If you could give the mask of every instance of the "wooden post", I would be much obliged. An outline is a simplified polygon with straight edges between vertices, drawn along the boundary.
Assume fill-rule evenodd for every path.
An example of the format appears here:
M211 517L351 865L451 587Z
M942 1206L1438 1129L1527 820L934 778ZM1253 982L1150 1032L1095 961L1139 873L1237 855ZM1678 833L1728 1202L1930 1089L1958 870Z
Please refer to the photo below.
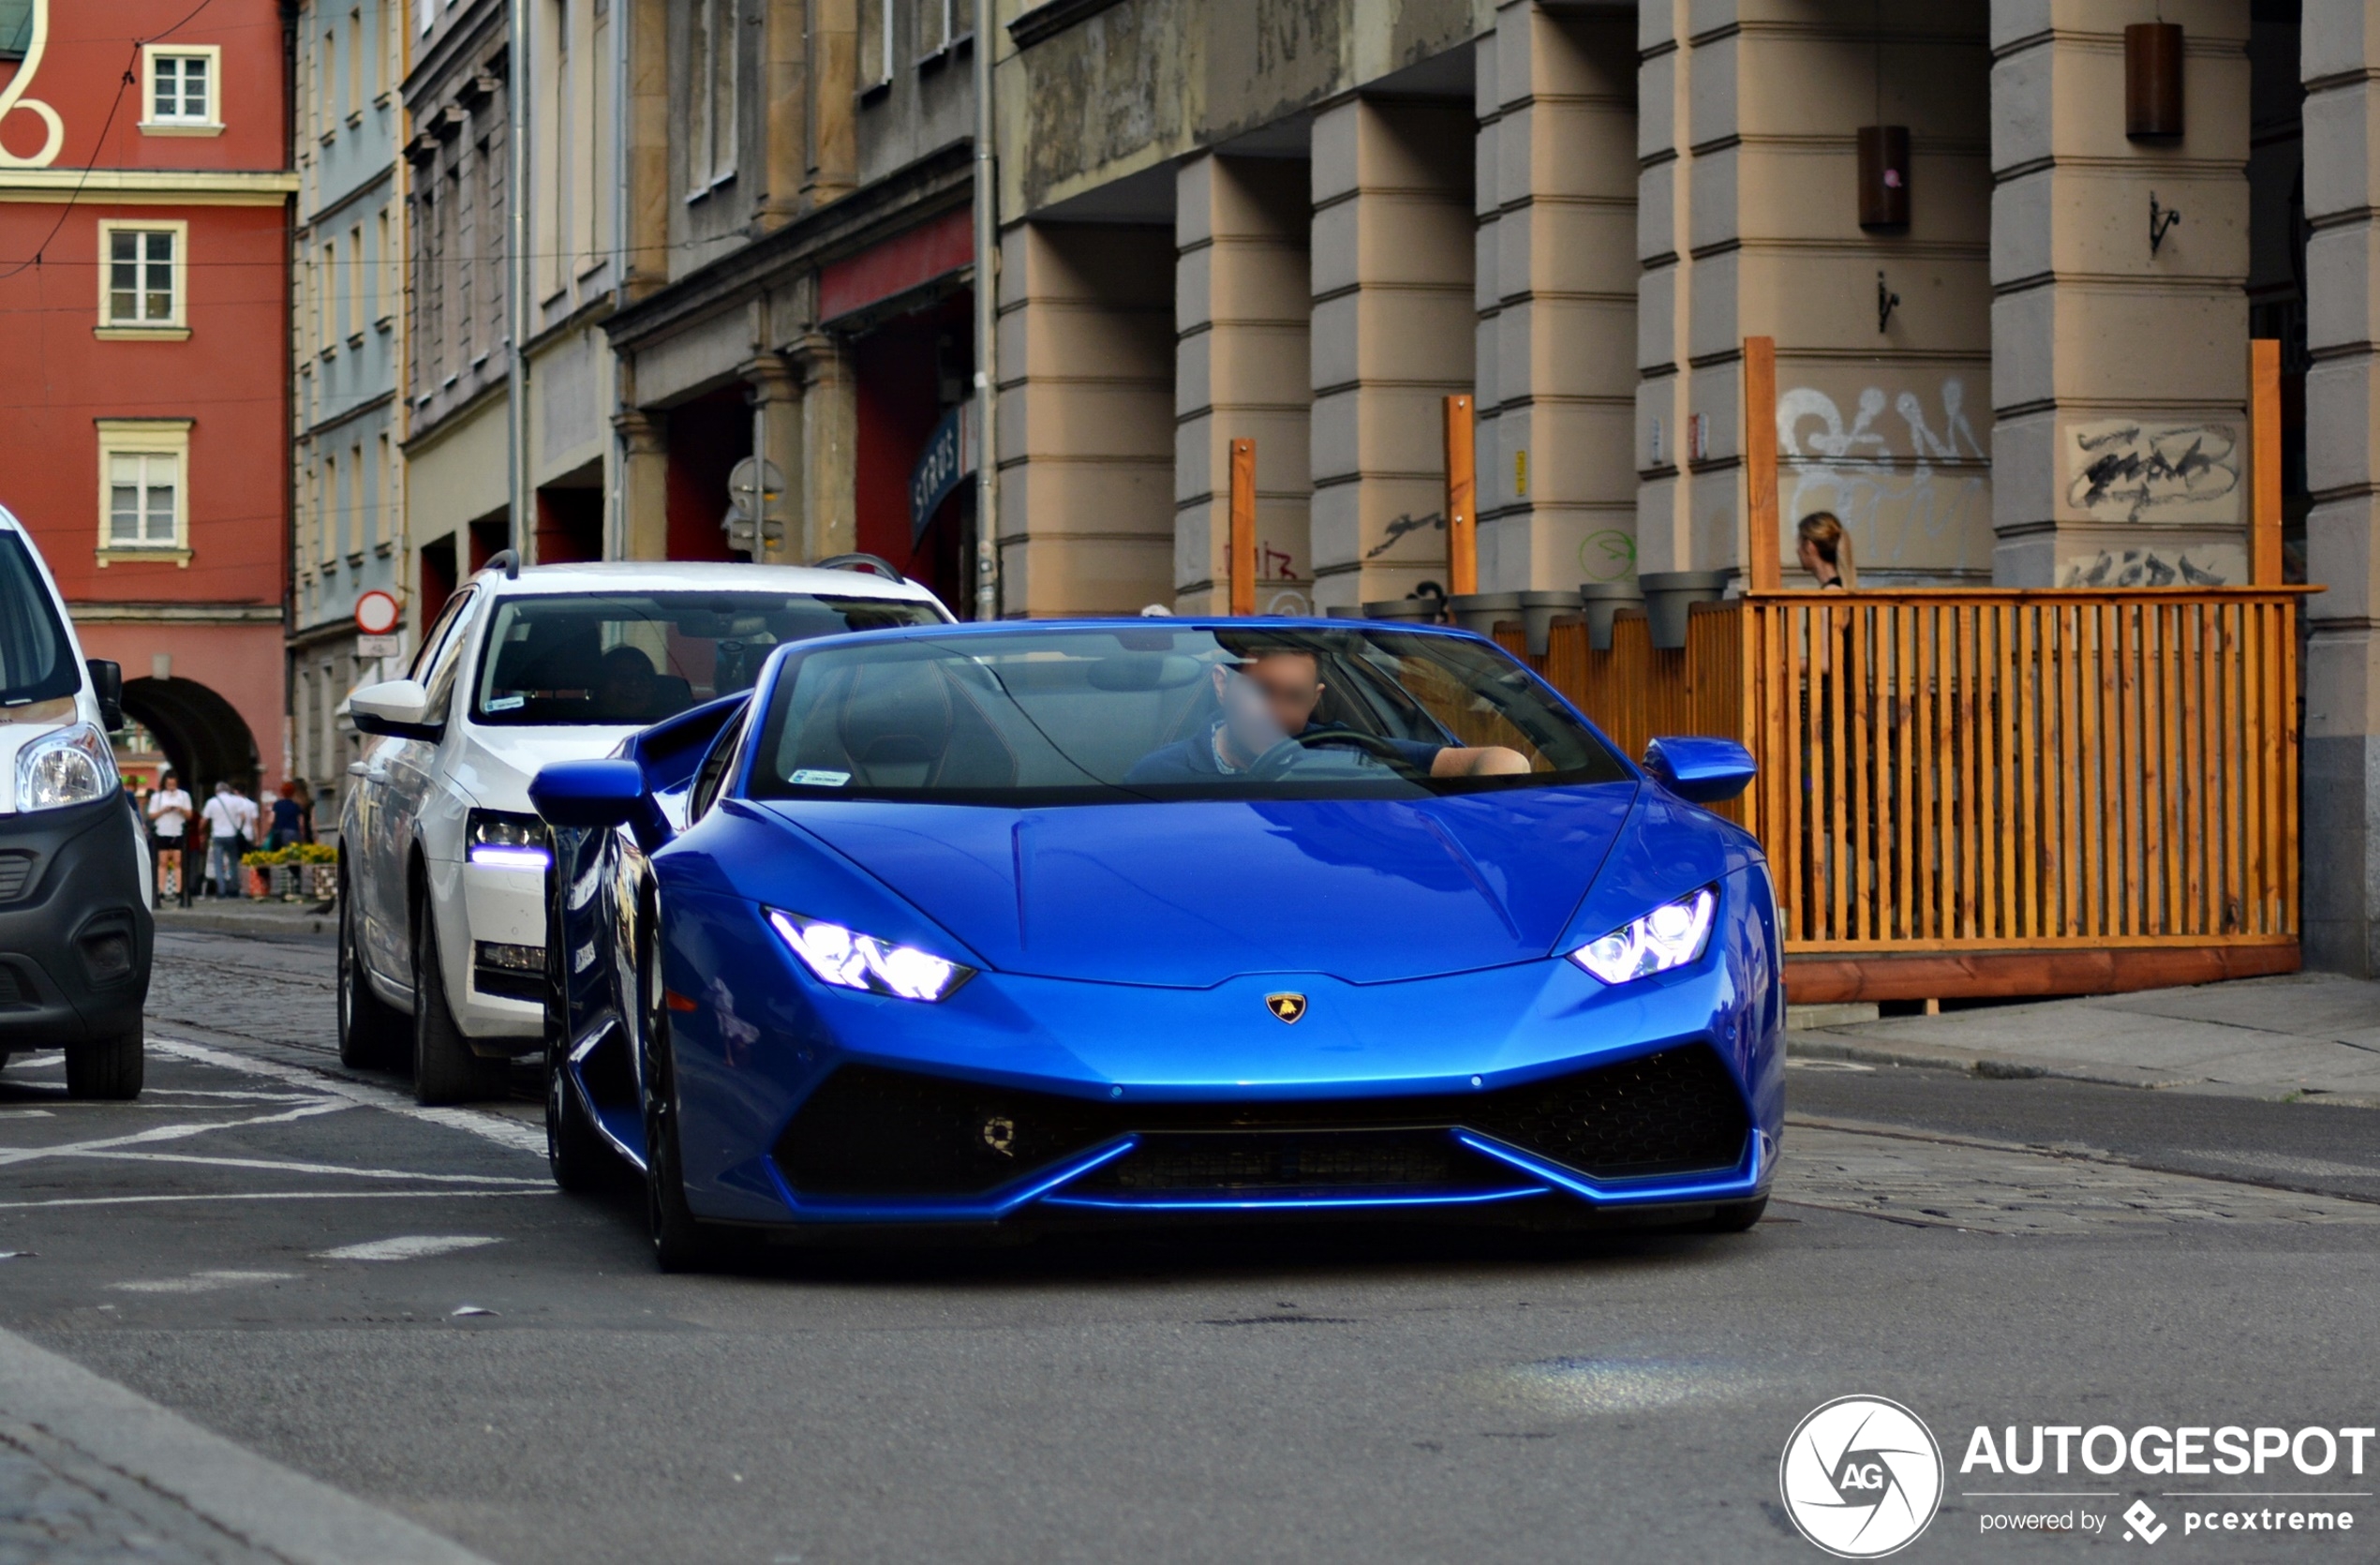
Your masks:
M1233 617L1250 617L1256 612L1257 565L1255 484L1255 441L1251 439L1233 439L1230 443L1229 501L1229 561L1228 611Z
M2282 586L2282 459L2280 344L2277 338L2252 339L2250 346L2250 419L2251 430L2250 585L2259 587Z
M1776 591L1782 585L1778 487L1775 345L1772 336L1751 336L1744 340L1745 430L1743 451L1747 480L1748 510L1748 583L1752 591Z
M1475 433L1472 396L1455 394L1445 398L1446 516L1448 527L1450 593L1469 594L1478 592L1477 579Z

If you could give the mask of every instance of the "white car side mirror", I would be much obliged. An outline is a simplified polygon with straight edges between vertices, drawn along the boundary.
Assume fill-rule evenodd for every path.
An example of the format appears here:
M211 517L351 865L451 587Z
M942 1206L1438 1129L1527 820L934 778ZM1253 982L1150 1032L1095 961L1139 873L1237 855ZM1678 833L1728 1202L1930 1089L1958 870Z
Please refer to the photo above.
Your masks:
M357 730L370 734L406 738L435 738L443 725L424 723L430 693L421 682L409 678L385 681L359 689L349 697L348 706Z

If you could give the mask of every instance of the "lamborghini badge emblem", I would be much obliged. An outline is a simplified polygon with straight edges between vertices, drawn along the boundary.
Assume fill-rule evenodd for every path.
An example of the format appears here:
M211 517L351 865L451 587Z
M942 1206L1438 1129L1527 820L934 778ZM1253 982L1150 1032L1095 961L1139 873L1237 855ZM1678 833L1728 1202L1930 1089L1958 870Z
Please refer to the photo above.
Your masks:
M1267 1007L1276 1019L1285 1023L1293 1024L1302 1019L1307 1008L1307 998L1304 994L1291 991L1281 991L1269 994L1264 998Z

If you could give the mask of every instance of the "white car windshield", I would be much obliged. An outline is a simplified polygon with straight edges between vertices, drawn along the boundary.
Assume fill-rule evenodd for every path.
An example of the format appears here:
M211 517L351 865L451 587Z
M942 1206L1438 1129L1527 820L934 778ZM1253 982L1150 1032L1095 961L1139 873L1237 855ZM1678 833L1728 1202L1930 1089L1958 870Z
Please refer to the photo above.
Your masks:
M962 634L892 636L796 652L773 679L750 792L781 798L874 797L1021 806L1149 799L1280 797L1393 797L1620 781L1629 774L1602 740L1525 669L1497 649L1472 638L1423 632L1135 625L1129 628L973 631Z
M8 709L73 696L81 687L81 672L70 656L69 644L48 590L22 539L13 532L0 531L0 721L7 721Z
M674 592L510 596L498 603L482 654L472 714L479 723L507 725L647 725L721 695L750 688L769 653L782 643L846 632L944 622L933 604L913 600L762 591L688 590Z

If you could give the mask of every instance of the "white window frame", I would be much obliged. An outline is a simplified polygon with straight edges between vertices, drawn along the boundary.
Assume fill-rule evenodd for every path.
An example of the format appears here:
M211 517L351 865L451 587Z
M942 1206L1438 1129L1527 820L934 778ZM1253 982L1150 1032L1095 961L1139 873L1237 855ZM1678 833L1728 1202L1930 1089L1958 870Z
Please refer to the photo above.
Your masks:
M189 443L193 421L186 419L102 419L95 421L97 437L97 563L103 568L116 561L171 559L186 570L190 560ZM120 456L161 458L173 464L174 511L171 539L119 543L114 539L112 496L115 459Z
M97 320L94 335L102 340L186 340L189 335L187 297L189 226L186 220L166 219L102 218L97 224ZM163 232L172 236L171 314L167 320L117 320L112 313L113 250L115 234Z
M165 136L219 136L224 129L223 106L222 47L211 45L143 45L141 86L142 116L137 127L144 134ZM207 62L208 92L205 118L194 118L177 114L159 117L156 111L156 64L161 58L201 58Z

